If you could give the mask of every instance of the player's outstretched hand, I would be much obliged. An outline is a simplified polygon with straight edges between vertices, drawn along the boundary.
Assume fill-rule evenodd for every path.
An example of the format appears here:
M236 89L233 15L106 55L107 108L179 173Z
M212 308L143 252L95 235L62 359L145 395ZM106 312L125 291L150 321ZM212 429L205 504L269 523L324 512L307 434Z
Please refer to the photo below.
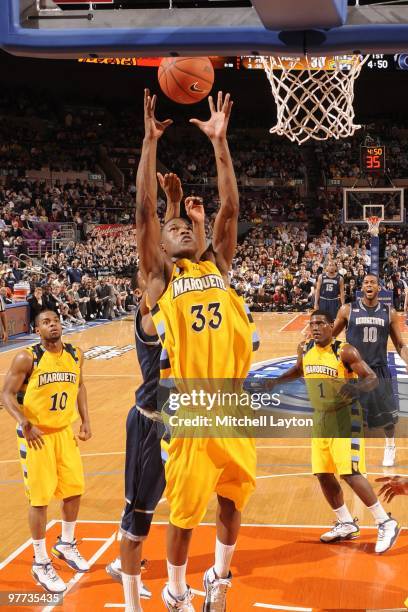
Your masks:
M29 447L31 448L40 450L45 443L43 437L43 432L37 427L28 421L22 425L23 432L24 436L27 441Z
M217 107L215 107L212 96L209 96L208 101L211 114L210 119L206 122L196 119L190 119L190 123L195 125L208 136L208 138L212 141L226 138L227 130L233 104L233 103L230 99L230 95L228 92L223 99L223 94L220 90L218 94L217 103Z
M78 436L81 441L86 441L91 438L92 435L90 425L88 422L83 422L80 427L80 430Z
M186 198L185 203L186 212L191 221L195 223L204 223L205 219L205 213L202 198L195 196L190 196Z
M161 187L165 193L167 198L172 202L180 203L183 197L183 192L181 182L179 177L174 173L167 173L163 176L162 174L158 172L157 175L158 180Z
M383 497L386 502L390 502L394 496L399 495L408 495L408 479L400 476L387 476L375 479L376 482L380 482L384 483L379 492L379 496L383 495Z
M144 113L145 133L145 137L150 139L157 140L162 136L164 132L173 122L170 118L162 122L158 121L155 116L155 112L157 99L156 95L150 96L150 89L144 89Z

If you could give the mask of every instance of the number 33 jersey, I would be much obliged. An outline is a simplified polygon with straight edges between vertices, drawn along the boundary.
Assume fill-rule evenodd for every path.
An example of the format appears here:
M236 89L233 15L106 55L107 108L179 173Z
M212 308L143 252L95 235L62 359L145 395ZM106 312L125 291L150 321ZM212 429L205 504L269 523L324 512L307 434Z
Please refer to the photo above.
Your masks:
M78 415L76 407L80 377L80 355L78 349L70 344L63 344L63 349L61 353L53 353L47 350L39 343L26 349L33 358L33 368L31 374L25 382L26 387L23 391L24 395L22 401L24 414L32 424L51 430L63 428L75 421Z
M347 342L357 348L364 361L371 367L382 366L388 366L387 355L387 345L390 329L390 307L379 302L375 307L371 308L367 307L360 299L350 305L350 315L347 327L346 336Z
M161 378L188 379L245 379L249 370L253 351L259 347L259 340L249 309L235 291L226 285L216 265L210 261L193 262L187 259L180 259L174 266L172 277L166 290L151 312L163 348L160 361Z

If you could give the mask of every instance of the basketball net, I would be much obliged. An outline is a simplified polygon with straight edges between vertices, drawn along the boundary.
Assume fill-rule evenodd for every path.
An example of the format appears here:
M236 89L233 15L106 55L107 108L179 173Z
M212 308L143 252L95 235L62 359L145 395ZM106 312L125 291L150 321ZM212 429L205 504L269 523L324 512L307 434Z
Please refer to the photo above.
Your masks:
M354 84L369 56L352 55L348 56L287 58L281 57L262 57L265 71L269 80L277 107L277 123L269 132L287 137L294 142L301 144L310 139L321 140L345 138L353 135L361 126L354 124Z
M366 219L366 220L368 224L368 231L371 235L372 236L378 236L379 234L379 227L382 220L380 217L376 216L371 216Z

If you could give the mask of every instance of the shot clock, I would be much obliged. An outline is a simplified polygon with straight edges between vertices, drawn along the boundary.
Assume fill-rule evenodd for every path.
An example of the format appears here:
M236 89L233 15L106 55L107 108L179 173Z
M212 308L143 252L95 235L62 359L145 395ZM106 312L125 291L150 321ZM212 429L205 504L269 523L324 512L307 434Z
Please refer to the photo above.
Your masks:
M375 146L368 146L362 145L360 148L360 152L361 172L364 174L384 174L386 169L385 164L385 147L377 145Z

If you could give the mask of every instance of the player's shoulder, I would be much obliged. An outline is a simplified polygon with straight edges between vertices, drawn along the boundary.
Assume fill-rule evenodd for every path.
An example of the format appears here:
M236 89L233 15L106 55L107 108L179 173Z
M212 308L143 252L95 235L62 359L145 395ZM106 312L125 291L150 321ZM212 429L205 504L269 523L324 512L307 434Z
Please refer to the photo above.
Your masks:
M15 355L11 364L11 370L23 372L22 371L29 373L32 370L34 358L32 347L26 347L18 351L16 355Z
M299 356L303 356L304 355L310 350L314 347L314 340L309 338L302 341L298 344L297 351Z
M69 354L73 358L75 362L81 362L83 357L83 353L79 347L70 343L64 343L64 348L65 352Z

